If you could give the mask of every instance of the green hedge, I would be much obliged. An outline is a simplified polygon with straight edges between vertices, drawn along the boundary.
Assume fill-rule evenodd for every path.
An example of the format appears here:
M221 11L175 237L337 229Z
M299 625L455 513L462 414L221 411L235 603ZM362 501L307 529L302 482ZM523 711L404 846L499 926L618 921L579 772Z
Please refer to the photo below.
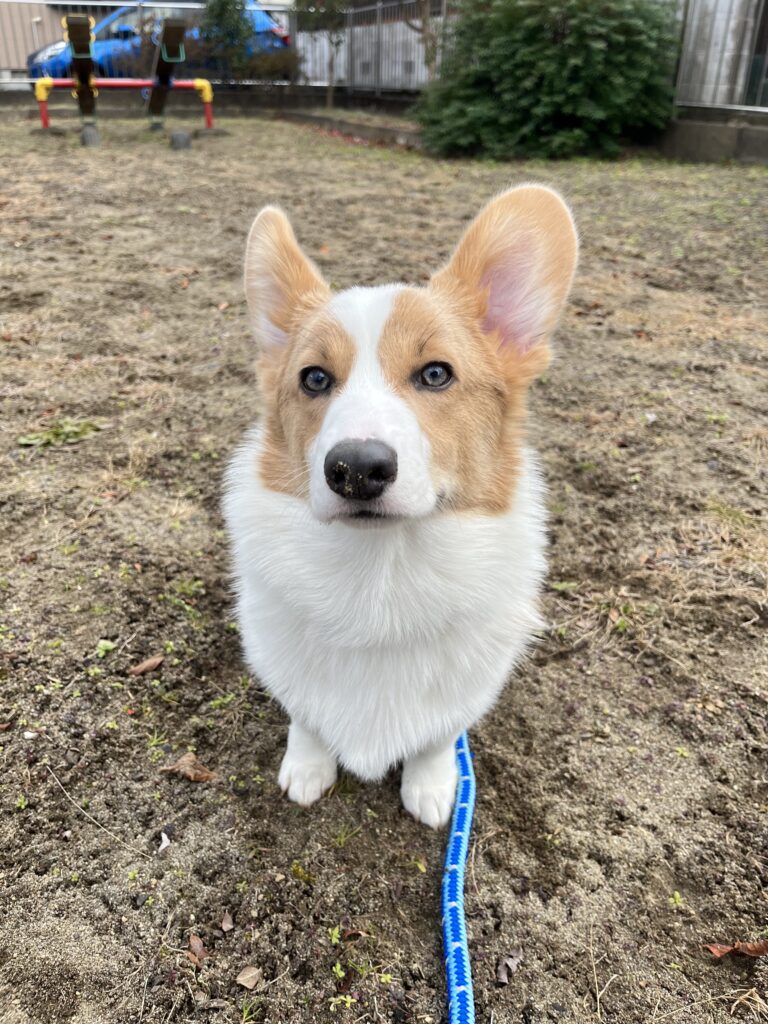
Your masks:
M641 140L670 121L672 109L672 83L679 33L671 0L463 0L447 37L440 77L425 90L416 110L427 149L446 155L484 154L501 160L514 156L567 157L583 154L617 155L622 140Z

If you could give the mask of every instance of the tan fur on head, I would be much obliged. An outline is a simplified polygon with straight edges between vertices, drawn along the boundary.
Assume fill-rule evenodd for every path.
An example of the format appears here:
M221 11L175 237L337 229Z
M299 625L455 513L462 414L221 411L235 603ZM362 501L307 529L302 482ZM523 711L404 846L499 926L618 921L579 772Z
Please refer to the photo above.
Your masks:
M298 394L297 382L302 367L318 365L332 373L339 386L343 386L350 374L355 356L355 342L324 308L307 311L295 328L292 343L280 353L265 354L260 361L260 384L267 403L266 440L261 468L262 478L272 490L305 497L308 482L305 461L307 445L319 432L327 405L324 400L312 400Z
M465 231L446 267L434 274L427 289L433 305L450 312L460 325L459 336L464 360L472 366L471 386L463 391L466 396L444 421L426 427L436 452L454 451L459 484L453 504L460 508L499 512L508 506L520 462L526 414L526 398L529 384L547 368L551 357L550 340L571 285L577 259L578 241L571 214L561 197L545 186L529 185L509 189L490 201ZM456 323L451 330L456 346Z
M508 190L491 200L465 231L446 267L433 276L429 285L448 301L456 304L473 325L489 335L489 341L513 357L519 373L529 374L529 380L545 369L549 358L549 339L556 325L571 285L577 259L578 239L570 212L560 195L543 185L523 185ZM494 310L495 315L487 322L494 274L503 273L508 308Z
M273 490L299 495L306 492L306 475L301 438L307 430L316 431L318 409L294 404L295 411L305 410L307 417L290 417L292 394L286 395L287 364L292 353L296 358L297 348L296 341L307 318L327 302L331 293L318 268L302 251L286 216L279 207L267 206L255 218L248 236L244 272L244 285L251 328L259 347L259 382L266 404L266 439L260 471L265 482Z
M508 507L511 486L519 466L519 447L523 429L525 384L509 378L504 362L478 331L469 329L465 319L448 309L437 294L427 289L409 288L398 294L378 347L383 370L391 387L412 407L431 446L435 489L448 495L447 506L456 511L473 511L497 514ZM450 363L455 375L454 385L440 392L414 388L413 377L422 366L434 361Z

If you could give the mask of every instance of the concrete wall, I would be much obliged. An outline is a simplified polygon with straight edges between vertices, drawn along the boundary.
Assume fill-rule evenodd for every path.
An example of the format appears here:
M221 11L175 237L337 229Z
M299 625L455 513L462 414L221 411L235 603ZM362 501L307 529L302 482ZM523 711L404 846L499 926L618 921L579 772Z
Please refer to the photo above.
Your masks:
M768 165L768 114L756 110L748 111L744 109L728 111L721 107L708 109L680 108L680 116L673 121L663 138L661 148L664 155L676 159L694 162L721 162L730 161Z

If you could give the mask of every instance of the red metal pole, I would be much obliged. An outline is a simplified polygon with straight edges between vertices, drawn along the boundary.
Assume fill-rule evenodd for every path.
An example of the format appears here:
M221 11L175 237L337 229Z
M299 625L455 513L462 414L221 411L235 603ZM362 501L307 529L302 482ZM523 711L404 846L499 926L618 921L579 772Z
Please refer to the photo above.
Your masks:
M92 78L91 83L93 87L100 89L121 89L150 88L155 85L155 79L125 78ZM76 81L71 78L52 78L53 88L72 88L76 86ZM172 84L173 89L190 90L195 88L195 80L174 80Z
M200 79L172 81L172 88L180 90L197 90L203 102L205 127L210 130L214 128L214 122L212 106L213 91L209 81ZM89 84L94 91L101 89L152 89L156 84L155 79L124 78L120 79L91 78ZM48 90L55 88L75 89L78 83L72 78L45 78L45 99L38 99L42 127L46 129L50 126L47 102ZM36 87L36 96L40 95Z

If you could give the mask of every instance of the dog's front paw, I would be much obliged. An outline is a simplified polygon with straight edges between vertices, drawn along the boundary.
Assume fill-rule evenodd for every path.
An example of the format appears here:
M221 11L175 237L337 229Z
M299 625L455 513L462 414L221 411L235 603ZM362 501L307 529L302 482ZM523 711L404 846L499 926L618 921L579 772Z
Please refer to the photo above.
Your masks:
M298 757L288 749L283 757L278 779L281 788L290 800L306 807L316 802L335 783L337 772L335 760L329 755L314 756L310 759Z
M457 771L451 744L446 753L443 749L433 755L423 755L406 763L403 769L401 787L401 799L406 810L417 820L430 827L436 829L446 824L450 818L455 798L457 779Z

